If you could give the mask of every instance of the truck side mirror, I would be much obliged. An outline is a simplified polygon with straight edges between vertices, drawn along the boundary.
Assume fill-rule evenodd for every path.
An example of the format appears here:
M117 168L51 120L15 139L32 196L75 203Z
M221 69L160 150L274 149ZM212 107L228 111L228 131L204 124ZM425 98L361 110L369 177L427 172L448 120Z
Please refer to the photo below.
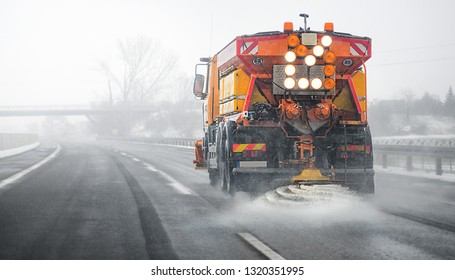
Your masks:
M206 97L206 93L204 91L204 87L205 79L204 75L200 74L196 74L194 82L193 92L196 97L202 99L203 99Z

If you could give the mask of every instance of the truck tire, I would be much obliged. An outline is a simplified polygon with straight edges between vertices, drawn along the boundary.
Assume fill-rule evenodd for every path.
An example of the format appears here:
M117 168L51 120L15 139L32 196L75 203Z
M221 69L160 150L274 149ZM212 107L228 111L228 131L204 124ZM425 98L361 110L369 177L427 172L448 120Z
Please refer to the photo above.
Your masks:
M233 174L233 168L232 164L230 160L230 155L232 144L232 132L234 128L235 124L234 122L227 122L224 126L222 137L221 150L222 148L222 157L220 157L222 163L221 165L223 170L221 173L221 187L223 191L231 195L235 194L238 188L237 184L237 176Z
M375 193L374 180L374 175L369 175L365 176L361 175L359 176L355 176L352 181L354 182L354 184L349 186L351 189L360 194L373 194Z
M226 174L226 168L227 170L226 164L227 163L223 162L219 164L220 176L220 182L221 190L224 192L226 192L227 188L227 184L226 179L227 181Z
M374 194L375 192L374 180L374 176L372 175L367 175L363 183L358 190L359 193L364 194Z
M235 175L232 174L232 170L228 167L228 164L226 164L226 167L222 169L224 169L224 173L221 181L222 189L222 190L230 195L234 196L237 190L236 182L236 178Z
M233 168L230 163L228 159L229 153L229 147L226 142L226 144L222 146L224 146L224 152L225 154L223 162L222 161L220 170L222 170L221 175L221 187L222 191L227 193L231 195L234 195L237 190L237 180L236 176L232 173Z
M220 175L218 170L216 169L210 169L208 170L209 176L210 184L212 187L216 187L219 183L220 179Z

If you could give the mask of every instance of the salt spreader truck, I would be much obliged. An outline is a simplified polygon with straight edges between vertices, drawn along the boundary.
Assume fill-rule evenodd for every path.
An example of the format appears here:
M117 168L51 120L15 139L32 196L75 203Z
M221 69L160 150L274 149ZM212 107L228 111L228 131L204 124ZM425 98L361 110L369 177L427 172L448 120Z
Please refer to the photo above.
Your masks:
M203 100L204 138L196 142L196 158L194 162L197 169L207 169L212 186L221 184L221 189L231 194L237 191L261 191L263 184L257 184L257 177L271 182L276 178L285 178L290 184L301 185L333 184L347 187L361 193L374 193L373 149L367 114L366 61L372 56L371 39L335 31L333 23L324 23L324 31L313 31L306 27L307 14L301 14L305 21L305 27L295 31L292 22L285 22L283 31L265 32L237 37L211 58L201 58L201 63L196 65L194 92L197 98Z

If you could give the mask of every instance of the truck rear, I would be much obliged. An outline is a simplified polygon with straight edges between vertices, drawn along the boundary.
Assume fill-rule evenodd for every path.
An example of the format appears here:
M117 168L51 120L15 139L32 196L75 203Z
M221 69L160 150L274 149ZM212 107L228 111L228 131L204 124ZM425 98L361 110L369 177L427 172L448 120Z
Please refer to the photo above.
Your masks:
M204 101L204 138L196 142L196 169L207 169L212 185L220 185L224 191L232 194L239 190L260 192L265 184L258 184L256 179L260 178L268 182L283 180L296 184L339 184L363 193L374 193L373 151L367 113L366 62L371 56L371 39L334 31L333 24L326 23L323 31L312 31L305 27L295 31L291 23L285 23L283 32L266 32L237 37L213 57L201 59L202 63L197 65L194 92L195 96Z

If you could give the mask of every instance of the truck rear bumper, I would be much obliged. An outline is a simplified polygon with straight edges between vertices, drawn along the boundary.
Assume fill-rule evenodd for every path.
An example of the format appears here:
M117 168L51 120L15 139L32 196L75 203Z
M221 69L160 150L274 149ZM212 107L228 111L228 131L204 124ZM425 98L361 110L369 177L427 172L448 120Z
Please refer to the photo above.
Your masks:
M303 171L299 169L287 168L233 168L233 174L238 175L259 175L282 176L289 176L289 177L298 175ZM373 169L367 169L360 168L356 169L334 169L333 171L337 177L344 176L345 173L347 177L350 176L355 176L362 175L373 176L375 173ZM320 169L321 173L325 175L329 175L333 172L329 169Z

